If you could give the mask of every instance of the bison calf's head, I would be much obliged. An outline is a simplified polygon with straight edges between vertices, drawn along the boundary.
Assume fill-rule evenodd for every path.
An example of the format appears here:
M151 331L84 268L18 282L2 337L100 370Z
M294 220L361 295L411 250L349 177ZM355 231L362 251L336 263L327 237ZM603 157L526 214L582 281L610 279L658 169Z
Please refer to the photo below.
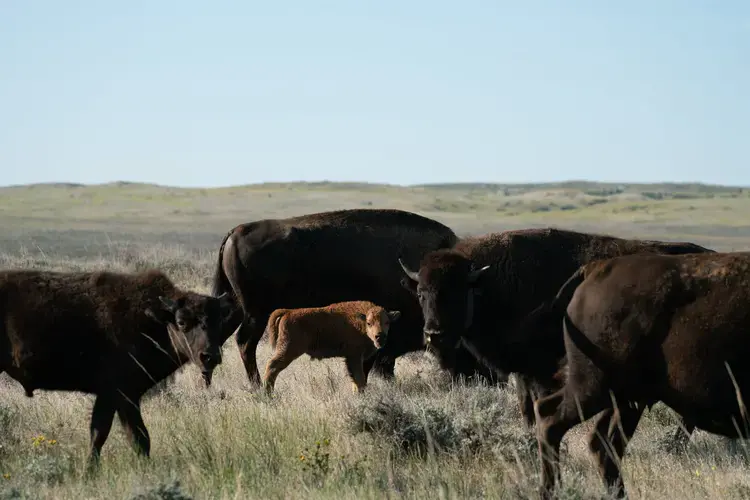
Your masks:
M206 386L210 386L214 369L222 362L221 346L222 342L222 321L231 311L232 303L226 293L218 297L214 297L193 293L186 293L176 299L163 296L159 297L160 305L159 309L147 309L147 314L160 323L166 326L173 347L181 362L192 361L199 367Z
M365 322L367 336L372 340L375 347L379 349L383 348L386 342L391 322L398 320L401 315L400 311L387 311L381 307L369 309L366 314L361 313L359 318Z
M406 275L415 285L415 292L421 308L424 321L424 340L428 349L437 355L442 367L446 369L454 368L455 353L462 337L473 322L475 294L480 285L479 280L489 267L476 268L472 261L454 251L448 250L439 250L426 254L419 271L411 270L400 260L401 267Z

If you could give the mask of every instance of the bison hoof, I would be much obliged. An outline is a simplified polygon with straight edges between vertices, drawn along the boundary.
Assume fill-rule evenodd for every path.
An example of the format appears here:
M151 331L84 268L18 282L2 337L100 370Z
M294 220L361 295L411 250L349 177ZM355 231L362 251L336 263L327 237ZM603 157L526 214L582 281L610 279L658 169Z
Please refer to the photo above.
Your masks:
M352 391L355 393L363 393L365 389L365 386L360 386L355 383L352 383Z

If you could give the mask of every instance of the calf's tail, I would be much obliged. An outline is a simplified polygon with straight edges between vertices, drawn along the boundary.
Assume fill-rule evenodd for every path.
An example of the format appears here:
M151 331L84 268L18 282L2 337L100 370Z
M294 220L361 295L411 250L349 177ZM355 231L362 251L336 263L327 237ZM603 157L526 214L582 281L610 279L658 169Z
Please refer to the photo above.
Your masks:
M267 336L270 345L272 349L275 349L277 340L278 338L280 323L286 313L290 311L290 309L275 309L269 317L266 327L265 332L264 332Z

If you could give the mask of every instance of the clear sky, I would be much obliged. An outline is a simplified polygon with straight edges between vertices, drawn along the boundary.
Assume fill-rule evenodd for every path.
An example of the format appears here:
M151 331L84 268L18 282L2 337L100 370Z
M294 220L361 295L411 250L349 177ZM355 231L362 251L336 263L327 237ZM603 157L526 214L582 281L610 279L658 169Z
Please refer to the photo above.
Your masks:
M123 180L186 186L211 186L294 180L366 181L405 184L436 182L529 182L578 179L609 181L688 181L750 185L750 7L747 0L515 1L374 0L200 1L5 0L0 2L0 185L34 182L103 182Z

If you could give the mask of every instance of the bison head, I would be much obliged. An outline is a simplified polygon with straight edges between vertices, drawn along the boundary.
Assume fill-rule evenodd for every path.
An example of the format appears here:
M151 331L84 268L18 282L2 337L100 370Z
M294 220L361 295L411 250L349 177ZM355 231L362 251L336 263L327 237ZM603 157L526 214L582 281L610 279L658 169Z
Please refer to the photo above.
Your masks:
M359 318L365 322L367 336L370 338L377 349L383 348L386 342L391 323L398 320L401 315L400 311L388 311L381 307L375 307L368 310L367 313L360 313Z
M222 362L221 348L222 344L222 322L232 311L232 303L226 292L218 297L209 296L193 293L187 293L176 299L163 296L159 297L160 305L159 310L151 309L146 310L148 315L167 327L172 345L176 353L182 361L193 361L200 369L206 386L210 386L214 369Z
M438 250L427 255L418 271L411 270L399 259L402 269L415 286L414 290L421 306L424 322L424 340L429 350L436 354L442 367L450 370L455 368L455 355L462 337L473 321L475 291L479 286L479 279L490 266L477 269L471 260L454 251Z

